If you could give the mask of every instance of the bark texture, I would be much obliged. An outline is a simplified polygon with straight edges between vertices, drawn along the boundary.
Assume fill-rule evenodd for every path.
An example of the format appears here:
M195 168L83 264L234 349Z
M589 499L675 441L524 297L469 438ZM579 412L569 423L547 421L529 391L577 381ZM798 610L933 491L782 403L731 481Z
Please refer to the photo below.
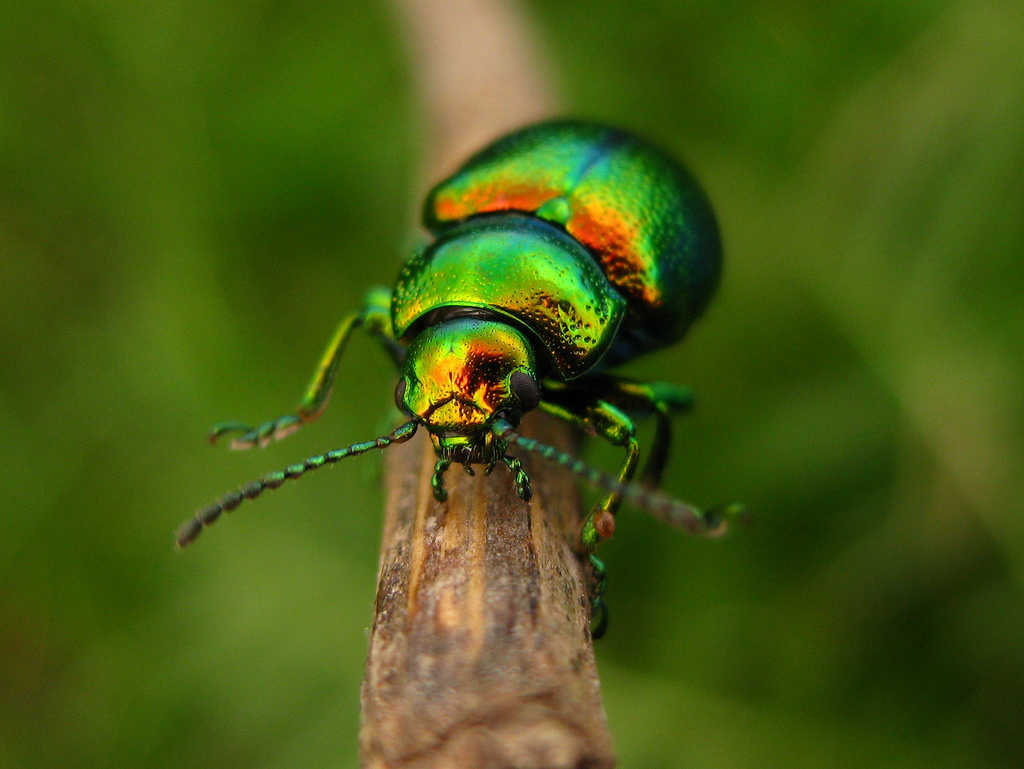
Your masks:
M457 467L450 471L451 498L443 505L434 502L429 483L434 460L429 441L412 441L390 457L390 485L374 625L363 695L362 751L365 766L394 768L458 767L573 768L613 766L611 743L605 722L589 630L588 576L572 544L578 535L579 505L572 477L542 466L533 472L535 499L527 505L516 497L510 475L500 467L489 477L468 477ZM559 442L558 429L548 430L541 438Z

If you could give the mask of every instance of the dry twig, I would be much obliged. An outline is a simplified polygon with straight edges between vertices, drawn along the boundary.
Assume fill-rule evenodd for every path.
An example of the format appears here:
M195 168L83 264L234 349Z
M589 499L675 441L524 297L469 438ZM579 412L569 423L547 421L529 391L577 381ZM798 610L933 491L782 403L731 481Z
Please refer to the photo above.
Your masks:
M595 769L614 766L610 738L607 730L589 632L588 576L577 552L580 507L574 479L562 471L532 463L534 498L528 505L517 498L511 478L500 468L492 476L471 478L453 469L449 474L450 500L442 506L433 500L429 481L434 461L429 441L422 437L389 451L387 504L374 621L363 693L362 762L373 769L426 769L430 767L477 767ZM396 0L395 4L406 28L431 132L432 173L448 170L469 152L508 129L550 114L554 103L525 23L506 3L480 0ZM533 415L523 424L545 441L566 446L565 430Z

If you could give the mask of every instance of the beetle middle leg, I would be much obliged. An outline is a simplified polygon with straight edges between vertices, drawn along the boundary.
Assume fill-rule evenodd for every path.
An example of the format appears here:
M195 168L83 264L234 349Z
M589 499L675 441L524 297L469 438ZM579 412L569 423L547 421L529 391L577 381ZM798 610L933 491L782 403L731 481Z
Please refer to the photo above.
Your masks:
M618 480L623 486L633 479L639 452L635 437L635 424L630 414L653 414L655 418L655 433L650 453L643 470L641 481L649 487L657 487L665 467L671 442L671 418L673 414L691 411L693 403L692 392L689 388L665 382L640 382L611 375L597 375L577 383L545 382L546 402L540 406L550 413L571 422L585 431L598 434L614 445L626 448L627 456L618 474ZM587 519L583 531L583 545L589 549L609 537L614 529L614 515L621 502L621 494L614 491L608 493Z
M390 318L390 292L384 289L374 289L368 293L363 311L345 317L335 331L324 352L302 400L294 412L253 426L238 422L222 422L213 427L209 435L211 444L228 433L242 433L231 442L232 449L244 449L267 444L285 437L318 418L327 406L341 358L352 333L360 327L379 340L396 361L400 361L403 350L394 339Z
M617 475L617 481L620 486L627 486L633 478L639 458L639 445L635 437L635 426L631 418L613 404L596 397L584 403L574 403L575 398L570 397L565 399L555 398L541 402L540 408L549 413L573 424L584 431L597 434L613 445L624 448L626 455ZM584 522L581 536L584 549L591 550L601 541L610 538L614 531L614 515L622 501L622 494L619 489L608 491ZM565 391L567 395L581 395L584 391L574 389Z
M693 408L693 394L690 388L666 382L640 382L620 377L605 375L596 378L596 386L600 388L601 397L617 405L628 413L653 414L655 418L655 431L650 453L642 470L641 483L651 487L658 486L666 464L671 443L671 419L674 413L689 413Z

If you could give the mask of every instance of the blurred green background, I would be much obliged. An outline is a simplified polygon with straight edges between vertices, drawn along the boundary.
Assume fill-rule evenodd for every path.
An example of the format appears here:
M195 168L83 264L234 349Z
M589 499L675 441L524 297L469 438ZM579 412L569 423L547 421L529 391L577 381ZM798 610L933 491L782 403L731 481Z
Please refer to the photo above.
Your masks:
M636 362L629 373L690 383L699 395L697 414L680 422L667 488L701 503L741 499L756 511L756 524L718 542L691 540L629 510L603 554L610 566L612 629L597 650L608 714L623 767L1019 767L1024 765L1024 308L1024 8L1019 1L687 2L620 0L530 4L572 112L632 127L686 157L718 206L729 262L719 299L683 345ZM0 17L0 767L345 767L357 764L358 697L374 590L380 516L379 461L369 458L294 485L231 517L184 555L174 552L171 533L183 518L233 485L311 454L376 435L389 423L393 375L379 351L363 339L352 344L329 413L317 426L263 452L233 453L206 447L203 433L213 421L272 417L295 403L333 326L371 284L391 282L408 244L421 134L407 55L387 6L365 3L6 0Z

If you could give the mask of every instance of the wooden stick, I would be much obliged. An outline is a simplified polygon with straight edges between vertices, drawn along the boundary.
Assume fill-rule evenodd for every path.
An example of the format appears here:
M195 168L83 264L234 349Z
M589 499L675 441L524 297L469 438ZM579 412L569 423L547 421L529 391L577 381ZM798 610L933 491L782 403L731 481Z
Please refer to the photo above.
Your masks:
M575 479L561 470L521 457L530 470L535 495L529 505L516 497L512 479L504 468L470 478L454 465L447 475L449 502L436 504L429 484L435 458L425 435L388 450L388 492L374 621L362 694L363 718L360 740L362 765L374 769L409 769L501 767L505 769L604 769L614 764L589 632L589 574L578 553L580 508ZM522 21L507 4L490 0L394 0L409 35L432 136L432 173L450 170L457 160L512 127L552 114L546 79ZM524 422L524 432L570 450L566 428L532 414Z
M574 479L563 472L532 464L535 497L528 505L517 498L511 476L500 467L489 477L469 477L454 468L449 473L450 499L444 505L434 502L429 483L435 460L428 440L402 446L389 457L389 492L375 617L363 695L362 753L365 766L410 769L424 767L612 767L613 762L588 627L587 575L573 546L579 530L579 502ZM544 423L532 430L543 440L564 444L564 436Z

